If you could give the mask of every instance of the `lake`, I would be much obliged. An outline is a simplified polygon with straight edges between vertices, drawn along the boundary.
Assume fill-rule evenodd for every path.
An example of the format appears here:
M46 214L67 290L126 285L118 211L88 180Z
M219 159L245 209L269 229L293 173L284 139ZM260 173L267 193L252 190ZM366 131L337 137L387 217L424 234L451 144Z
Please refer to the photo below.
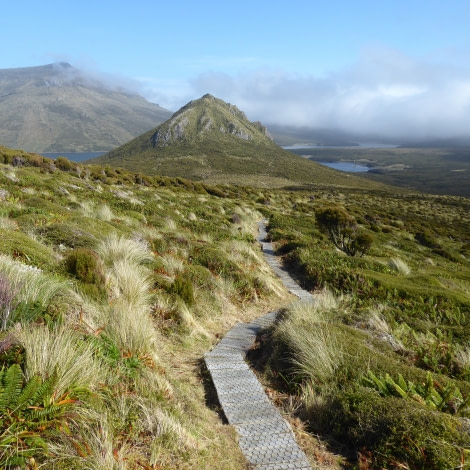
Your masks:
M288 146L283 146L284 149L289 150L314 149L323 149L340 148L338 149L345 148L343 149L350 148L354 149L361 148L372 148L370 149L376 148L380 149L381 148L396 148L400 146L393 144L388 144L373 142L363 142L356 145L346 146L348 145L316 145L300 144L296 144Z
M58 158L60 156L64 157L71 161L77 162L81 162L90 159L98 157L106 153L107 152L101 151L103 152L86 152L82 153L78 152L73 152L75 153L70 152L42 153L43 156L54 159Z
M323 165L338 170L348 172L367 172L371 169L369 167L362 165L349 162L324 162L318 161L316 162Z

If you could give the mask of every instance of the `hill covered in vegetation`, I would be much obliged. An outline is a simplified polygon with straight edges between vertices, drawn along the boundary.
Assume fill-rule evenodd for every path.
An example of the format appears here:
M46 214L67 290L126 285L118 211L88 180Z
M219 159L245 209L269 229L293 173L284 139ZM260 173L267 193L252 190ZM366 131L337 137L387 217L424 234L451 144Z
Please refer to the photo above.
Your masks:
M227 184L211 185L181 178L147 175L109 166L75 164L62 157L55 160L0 147L0 408L0 467L68 469L141 468L245 469L246 465L231 428L224 424L202 357L234 323L283 307L280 322L260 337L252 358L277 404L293 423L311 463L322 468L414 468L439 469L464 468L469 460L470 372L470 202L467 198L424 194L382 186L363 186L363 179L343 177L341 185L319 180L307 190L260 188ZM294 302L272 275L255 240L257 221L267 217L270 237L286 266L318 299L312 308ZM327 227L331 227L347 242L362 239L361 250L343 251Z
M135 93L130 93L117 86L92 77L66 63L57 63L43 66L11 69L0 69L0 143L5 146L37 152L88 152L109 150L154 127L169 118L171 113L157 105L149 102Z
M274 187L323 182L327 181L337 185L350 185L349 178L353 178L297 156L281 148L273 142L267 129L260 123L253 123L235 106L209 95L205 95L200 99L192 101L175 113L168 121L108 153L91 161L93 163L125 168L132 171L176 177L183 177L198 181L213 183L229 183L248 184L260 187Z

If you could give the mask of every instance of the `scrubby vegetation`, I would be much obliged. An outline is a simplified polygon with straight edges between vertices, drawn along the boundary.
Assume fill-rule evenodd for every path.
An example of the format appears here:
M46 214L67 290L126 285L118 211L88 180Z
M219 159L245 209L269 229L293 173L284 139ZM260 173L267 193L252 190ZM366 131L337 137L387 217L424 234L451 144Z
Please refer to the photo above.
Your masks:
M254 236L259 215L256 191L225 186L207 186L182 179L152 178L109 167L83 166L61 159L57 161L6 149L0 155L0 355L0 468L102 469L243 468L245 462L231 431L222 424L217 413L207 407L204 385L207 379L199 363L203 353L236 321L251 318L281 300L283 291L264 265Z
M176 178L150 176L108 166L83 165L2 149L0 153L0 284L0 467L75 469L246 468L232 431L223 425L211 401L210 386L201 364L202 356L232 324L285 305L278 323L261 338L265 379L286 396L287 410L306 422L306 430L324 440L346 468L377 469L387 468L468 469L470 460L470 202L466 198L428 195L373 185L344 177L339 185L319 178L310 188L260 189L224 184L213 185ZM288 306L285 291L269 270L255 241L256 222L265 216L269 221L269 235L284 263L303 286L315 293L315 304L294 303Z
M362 468L454 469L470 467L470 381L468 359L470 335L470 261L466 247L470 233L469 202L464 198L354 191L342 192L297 195L295 206L286 201L270 208L269 235L286 264L304 286L316 293L315 304L289 307L272 331L266 344L272 354L267 353L266 372L271 381L294 396L298 403L298 414L307 422L314 433L324 433L344 446L334 448ZM363 257L349 257L324 225L330 220L346 222L339 227L349 232L353 218L362 232L373 239L369 252Z
M470 197L470 151L469 147L433 148L372 148L350 147L348 148L322 148L296 149L291 152L301 155L306 156L313 161L322 162L333 162L344 161L361 164L369 167L372 171L365 173L361 173L362 178L402 187L427 192L431 194L452 195Z

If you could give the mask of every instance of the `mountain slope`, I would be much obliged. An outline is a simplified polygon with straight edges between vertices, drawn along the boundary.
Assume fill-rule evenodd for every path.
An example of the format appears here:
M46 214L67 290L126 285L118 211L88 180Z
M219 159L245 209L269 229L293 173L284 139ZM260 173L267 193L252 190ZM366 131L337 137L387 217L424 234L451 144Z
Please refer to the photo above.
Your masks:
M0 145L38 152L82 152L108 150L124 143L167 119L171 113L157 105L146 101L141 96L110 87L99 81L88 77L68 64L62 63L35 67L0 70Z
M295 183L315 183L327 180L334 181L338 184L349 184L351 177L329 169L284 150L275 144L266 128L259 123L250 122L238 108L210 95L206 95L199 99L192 101L175 113L169 120L118 148L90 162L109 165L147 173L181 177L212 182L227 182L260 185L283 186Z

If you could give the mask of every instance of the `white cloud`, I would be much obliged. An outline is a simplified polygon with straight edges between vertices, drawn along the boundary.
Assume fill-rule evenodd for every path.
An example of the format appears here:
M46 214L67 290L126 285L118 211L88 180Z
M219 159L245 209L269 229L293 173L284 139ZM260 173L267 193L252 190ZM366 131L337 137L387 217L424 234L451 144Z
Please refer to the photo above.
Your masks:
M388 136L429 138L469 135L470 109L470 69L464 67L446 66L411 58L389 48L365 51L360 61L353 66L324 78L301 75L281 70L259 69L237 75L215 72L201 74L190 82L193 93L192 99L210 93L236 105L247 114L250 119L270 123L334 128L363 133L378 133Z

